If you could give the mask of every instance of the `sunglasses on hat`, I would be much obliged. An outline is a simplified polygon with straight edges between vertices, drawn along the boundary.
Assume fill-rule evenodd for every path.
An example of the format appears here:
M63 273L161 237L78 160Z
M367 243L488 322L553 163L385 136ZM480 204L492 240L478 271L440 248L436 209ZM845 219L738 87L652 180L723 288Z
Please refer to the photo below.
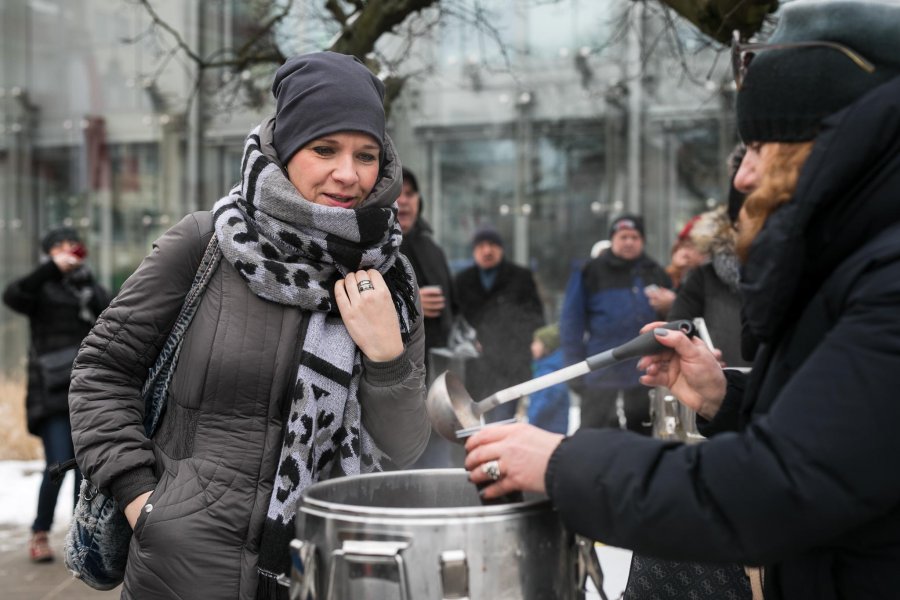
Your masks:
M836 42L826 41L808 41L777 43L741 42L739 30L733 30L731 53L731 63L736 89L740 90L749 65L755 55L755 51L785 49L822 47L829 48L839 51L852 61L860 68L869 73L873 73L876 69L873 64L851 48Z

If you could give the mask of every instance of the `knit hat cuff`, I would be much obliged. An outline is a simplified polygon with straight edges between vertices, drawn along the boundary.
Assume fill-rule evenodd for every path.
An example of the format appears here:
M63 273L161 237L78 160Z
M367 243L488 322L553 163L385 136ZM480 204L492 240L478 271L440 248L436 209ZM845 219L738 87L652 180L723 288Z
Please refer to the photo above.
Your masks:
M750 118L746 116L738 119L738 128L741 138L752 142L759 141L776 141L789 143L810 141L817 136L824 116L816 116L808 115L800 117L785 117L781 118L772 116L764 117Z
M473 248L479 244L484 242L488 242L501 247L504 247L503 240L498 231L492 228L484 228L477 231L473 236L472 245Z

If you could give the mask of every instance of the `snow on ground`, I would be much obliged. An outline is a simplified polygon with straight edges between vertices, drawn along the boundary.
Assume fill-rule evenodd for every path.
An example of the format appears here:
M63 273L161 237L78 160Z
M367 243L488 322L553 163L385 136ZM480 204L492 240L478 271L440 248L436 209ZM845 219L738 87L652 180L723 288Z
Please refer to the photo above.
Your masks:
M43 461L0 461L0 532L11 529L10 534L0 534L0 551L20 548L35 516L38 492L42 477L44 465ZM622 549L598 545L596 549L605 575L604 588L609 600L615 600L619 598L625 587L632 552ZM61 489L56 509L53 527L54 531L65 531L68 527L72 511L74 476L68 473ZM589 582L589 592L586 600L599 600L599 596Z
M0 525L22 525L30 527L35 517L39 487L43 478L44 461L0 461L0 513ZM68 526L73 507L74 476L71 472L66 474L59 496L54 517L54 530L65 530Z

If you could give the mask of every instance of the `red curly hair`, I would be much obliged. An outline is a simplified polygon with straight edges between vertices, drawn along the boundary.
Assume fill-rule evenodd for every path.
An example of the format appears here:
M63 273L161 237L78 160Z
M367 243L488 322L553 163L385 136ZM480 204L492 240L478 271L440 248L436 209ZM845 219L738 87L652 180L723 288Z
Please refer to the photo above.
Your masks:
M813 145L812 141L796 143L769 143L764 145L760 153L760 179L759 186L746 199L740 212L738 224L737 253L742 262L746 262L749 248L763 226L767 218L780 206L790 201L795 191L801 169L808 157Z

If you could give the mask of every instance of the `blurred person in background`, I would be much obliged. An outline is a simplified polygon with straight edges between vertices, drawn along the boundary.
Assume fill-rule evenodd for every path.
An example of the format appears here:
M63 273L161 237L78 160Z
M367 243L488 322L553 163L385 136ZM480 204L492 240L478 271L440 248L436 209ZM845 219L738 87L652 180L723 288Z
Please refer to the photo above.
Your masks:
M110 300L110 294L96 282L85 261L86 249L77 232L68 226L50 230L41 240L41 248L47 257L29 274L10 283L4 291L3 301L11 309L28 317L30 328L30 345L27 372L26 410L28 431L41 438L47 466L74 458L68 407L68 393L71 368L80 344ZM38 495L37 515L33 524L29 550L31 560L37 562L53 561L54 555L48 541L61 483L55 483L46 467ZM75 498L77 498L82 474L75 470Z
M413 269L399 250L402 236L395 203L402 186L401 165L385 128L383 84L356 58L329 51L291 57L277 70L272 88L277 110L245 138L240 182L209 211L191 213L158 240L86 339L74 366L70 400L76 456L86 478L116 499L132 528L122 598L219 598L251 600L286 600L297 500L316 481L410 465L425 448L430 430L425 409L424 328ZM205 251L214 236L221 256L183 338L158 431L148 440L143 425L142 384L169 336Z
M894 599L900 586L900 478L894 477L889 458L900 452L896 428L900 414L893 374L900 370L900 202L900 3L863 0L796 1L785 5L769 42L748 44L735 39L733 54L737 87L737 121L742 139L758 146L757 179L740 212L737 251L743 266L741 285L746 318L760 344L750 374L723 370L702 342L673 331L657 329L657 339L674 351L641 358L644 384L669 386L677 398L709 421L711 438L702 444L686 445L607 431L582 431L567 439L521 424L486 429L468 440L467 467L475 484L499 476L483 493L488 499L519 490L546 491L567 526L574 532L657 557L761 565L765 599ZM484 471L481 465L494 459L500 468Z
M673 290L677 290L682 284L688 273L694 268L708 261L708 256L702 249L698 248L691 234L693 228L701 216L696 214L688 220L678 235L672 249L670 263L664 268L672 281Z
M560 321L561 344L567 365L575 364L593 355L617 346L637 335L643 324L662 317L651 305L645 290L649 287L666 288L672 284L661 266L644 254L643 219L635 215L622 215L614 220L610 227L610 248L592 259L572 275L566 289ZM648 391L640 385L635 367L637 361L633 360L594 372L569 384L581 397L581 428L620 427L644 433L650 433Z
M403 235L400 251L408 258L414 270L419 287L419 296L424 318L425 344L425 361L428 380L439 374L429 372L430 349L446 347L453 320L455 298L452 277L444 252L433 239L431 225L422 217L423 201L416 176L405 166L402 170L403 180L402 190L398 200L398 219ZM464 460L464 452L461 445L448 441L433 431L425 450L411 468L432 468L461 467Z
M752 362L743 358L741 351L741 299L739 287L740 265L736 250L737 232L725 206L717 209L702 213L694 223L689 234L690 241L699 251L711 258L708 262L691 270L679 291L666 319L673 320L703 318L713 343L721 352L724 365L732 367L747 367Z
M708 260L708 256L697 248L690 235L691 231L700 215L696 215L687 222L679 233L671 249L669 264L665 266L665 271L671 280L671 289L664 287L653 287L644 290L651 305L660 315L667 315L674 301L678 290L691 270L703 264Z
M506 260L503 240L497 230L489 226L476 231L472 240L473 265L456 275L455 284L460 312L476 331L482 355L468 362L466 369L466 387L476 402L499 390L529 380L531 376L531 344L533 331L544 324L543 309L532 271ZM488 422L512 418L516 411L516 402L510 402L500 406L485 415Z
M568 427L570 403L568 386L563 383L529 394L527 414L528 422L545 430L564 434L568 432ZM565 367L561 348L558 323L541 327L534 332L531 348L532 354L532 377L537 378Z

